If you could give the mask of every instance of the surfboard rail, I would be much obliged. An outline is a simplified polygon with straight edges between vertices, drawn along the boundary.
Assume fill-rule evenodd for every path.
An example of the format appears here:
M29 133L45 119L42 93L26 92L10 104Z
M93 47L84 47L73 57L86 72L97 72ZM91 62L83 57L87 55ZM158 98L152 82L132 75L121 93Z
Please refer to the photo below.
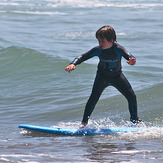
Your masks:
M122 132L134 132L142 130L146 130L149 128L145 127L118 127L102 128L97 129L93 128L81 128L83 129L75 128L63 128L57 127L59 128L52 127L48 127L38 126L22 124L17 127L28 130L35 131L42 133L52 134L57 135L65 135L69 136L82 135L91 135L114 134Z

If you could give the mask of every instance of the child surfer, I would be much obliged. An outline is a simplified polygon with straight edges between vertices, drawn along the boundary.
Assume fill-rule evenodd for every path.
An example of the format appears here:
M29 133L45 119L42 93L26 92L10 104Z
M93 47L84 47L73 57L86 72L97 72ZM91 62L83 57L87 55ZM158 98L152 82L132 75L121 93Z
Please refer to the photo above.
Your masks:
M111 26L107 25L100 28L96 33L96 37L98 40L99 44L100 45L95 47L89 51L80 56L79 56L72 61L65 69L68 73L69 72L75 69L77 65L95 56L99 56L99 62L97 72L92 90L92 92L86 104L82 122L80 128L81 128L85 127L88 123L89 118L95 107L95 106L99 99L104 89L109 86L114 86L118 91L122 93L127 100L128 102L129 111L130 115L130 121L135 124L137 124L142 121L138 118L137 107L137 103L136 96L130 84L122 72L121 60L123 56L124 57L129 65L134 65L136 62L136 58L132 55L123 47L116 42L116 35L115 31Z

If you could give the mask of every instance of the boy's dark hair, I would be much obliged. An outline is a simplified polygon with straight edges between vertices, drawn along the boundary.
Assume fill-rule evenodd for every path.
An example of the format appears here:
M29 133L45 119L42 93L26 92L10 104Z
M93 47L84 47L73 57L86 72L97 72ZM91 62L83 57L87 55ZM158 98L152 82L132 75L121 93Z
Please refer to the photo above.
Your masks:
M116 41L116 35L115 31L111 26L107 25L105 26L104 26L97 30L96 34L96 38L99 39L100 38L101 39L105 39L109 42L113 40L113 42Z

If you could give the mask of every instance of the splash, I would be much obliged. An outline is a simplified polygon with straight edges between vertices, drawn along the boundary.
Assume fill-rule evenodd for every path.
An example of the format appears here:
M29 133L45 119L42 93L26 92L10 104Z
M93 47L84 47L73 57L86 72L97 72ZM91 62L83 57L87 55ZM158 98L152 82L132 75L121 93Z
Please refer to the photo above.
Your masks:
M156 124L152 123L145 123L146 126L142 126L147 128L148 129L142 130L131 132L123 132L113 135L104 135L108 138L106 139L115 140L125 140L129 141L142 140L147 140L156 139L163 140L163 126L161 125ZM94 128L98 129L105 128L118 128L118 127L122 128L127 127L132 127L130 126L128 121L123 121L119 124L117 124L109 119L110 118L102 118L104 119L96 120L90 120L88 125L86 126L89 128ZM51 127L71 128L78 128L80 124L80 122L78 121L75 122L61 122L58 124Z

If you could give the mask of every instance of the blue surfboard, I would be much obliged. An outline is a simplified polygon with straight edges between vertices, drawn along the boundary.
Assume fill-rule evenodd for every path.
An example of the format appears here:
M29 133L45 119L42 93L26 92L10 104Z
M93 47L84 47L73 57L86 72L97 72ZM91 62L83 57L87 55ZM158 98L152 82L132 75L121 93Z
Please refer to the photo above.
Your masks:
M103 128L99 129L85 128L80 129L78 128L60 128L48 127L38 126L22 124L23 125L19 125L19 129L20 128L32 131L36 131L42 133L58 135L76 136L79 135L100 135L113 134L121 132L134 132L143 130L147 130L149 128L145 127L117 127Z

